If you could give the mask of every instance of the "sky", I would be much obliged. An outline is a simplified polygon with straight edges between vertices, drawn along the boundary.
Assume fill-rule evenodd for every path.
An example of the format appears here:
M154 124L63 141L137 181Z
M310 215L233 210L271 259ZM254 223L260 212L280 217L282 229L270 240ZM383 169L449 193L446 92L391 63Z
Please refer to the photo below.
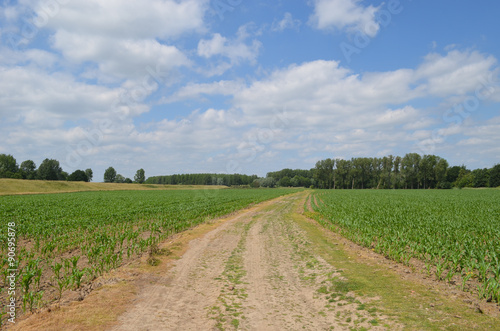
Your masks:
M132 178L138 169L143 168L147 177L180 173L240 173L264 176L268 172L288 168L311 169L318 160L328 158L379 157L411 153L440 155L452 165L465 165L470 169L490 167L500 162L500 38L499 32L500 2L491 0L419 0L301 0L250 1L246 0L0 0L0 153L12 154L19 162L30 159L38 165L46 158L58 159L65 172L93 168L94 181L102 181L105 169L112 166L123 176Z

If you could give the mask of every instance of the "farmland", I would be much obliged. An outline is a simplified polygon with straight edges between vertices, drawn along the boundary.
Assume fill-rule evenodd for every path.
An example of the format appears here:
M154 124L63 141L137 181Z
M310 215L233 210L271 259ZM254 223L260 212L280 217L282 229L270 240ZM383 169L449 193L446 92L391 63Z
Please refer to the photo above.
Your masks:
M410 266L417 260L424 264L424 272L431 276L458 286L463 290L477 293L480 298L500 302L500 190L404 191L335 191L317 191L309 198L314 212L310 214L324 226L359 244L400 263Z
M8 285L11 281L9 269L17 269L16 278L12 280L17 285L16 298L23 311L29 311L59 298L65 289L75 289L129 260L146 253L152 253L160 242L169 236L211 219L216 218L253 204L293 192L289 189L261 190L230 189L226 190L125 191L68 193L62 194L7 196L0 197L0 251L2 256L0 281L2 310L6 305ZM4 309L2 319L6 318Z

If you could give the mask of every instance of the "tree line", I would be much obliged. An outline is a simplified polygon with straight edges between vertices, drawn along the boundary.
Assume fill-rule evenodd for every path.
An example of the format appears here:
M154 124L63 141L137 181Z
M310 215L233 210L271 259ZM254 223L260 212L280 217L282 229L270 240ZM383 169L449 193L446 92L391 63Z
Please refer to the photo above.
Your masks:
M93 178L93 173L92 169L81 170L77 170L70 174L64 171L57 160L45 158L38 168L33 160L29 160L23 161L19 166L16 160L12 155L0 154L0 178L26 179L29 180L50 180L55 181L59 180L70 181L79 181L90 182Z
M176 185L214 185L233 186L252 185L253 182L259 178L255 175L227 174L176 174L172 175L149 177L144 183L151 184Z
M64 171L57 160L53 159L44 159L38 168L33 160L29 160L23 161L20 166L12 155L0 154L0 178L24 179L29 180L71 181L77 181L90 182L93 178L93 173L92 169L81 170L77 170L70 174ZM116 173L116 171L113 167L109 167L105 172L104 177L104 182L113 183L145 183L145 173L144 169L139 169L134 177L134 181L121 175Z
M179 185L212 185L262 187L310 187L324 189L424 189L430 188L449 189L453 187L500 187L500 163L490 168L470 170L463 165L450 167L445 159L435 155L422 155L415 153L408 153L403 157L390 155L380 158L353 158L349 160L328 158L317 162L314 168L309 170L295 169L283 169L279 171L270 172L263 178L256 175L228 174L179 174L164 176L157 176L146 178L144 169L137 170L134 180L127 178L117 173L113 167L109 167L104 174L104 183L137 183ZM92 169L77 170L70 174L64 172L57 160L51 159L45 159L38 168L33 160L23 161L20 166L12 155L0 154L0 178L10 178L34 180L61 180L90 182L93 178Z
M145 170L141 168L141 169L137 170L135 177L134 175L134 180L133 182L131 178L126 178L122 175L121 174L117 174L116 170L112 167L110 167L105 170L104 177L104 182L107 183L137 183L141 184L145 182Z
M446 160L436 155L422 155L415 153L408 153L404 157L388 155L382 158L354 158L350 160L338 159L329 159L318 161L315 168L311 169L312 177L311 183L314 187L326 189L368 189L372 188L383 189L432 189L436 188L443 189L470 187L500 187L500 163L491 168L468 170L464 165L450 167Z

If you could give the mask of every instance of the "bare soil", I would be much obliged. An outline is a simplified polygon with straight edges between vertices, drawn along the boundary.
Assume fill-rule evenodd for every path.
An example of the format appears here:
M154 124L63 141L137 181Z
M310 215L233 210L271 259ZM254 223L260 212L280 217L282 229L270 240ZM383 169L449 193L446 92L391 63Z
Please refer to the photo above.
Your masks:
M292 209L291 201L297 196L282 198L234 217L206 235L189 243L189 249L175 264L169 272L159 278L152 284L143 287L135 304L119 318L119 324L112 330L222 330L226 329L257 330L317 330L346 329L356 326L375 330L384 328L372 326L369 320L387 318L357 308L371 298L358 298L352 293L344 293L337 300L342 303L341 307L331 305L327 296L332 282L342 282L343 278L337 270L311 251L310 245L301 229L284 216Z

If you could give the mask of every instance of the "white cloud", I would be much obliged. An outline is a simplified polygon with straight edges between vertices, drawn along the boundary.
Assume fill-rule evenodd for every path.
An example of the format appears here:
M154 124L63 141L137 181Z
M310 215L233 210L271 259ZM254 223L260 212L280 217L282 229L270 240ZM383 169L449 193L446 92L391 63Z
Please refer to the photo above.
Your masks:
M282 20L273 22L271 29L272 31L276 31L280 32L285 30L286 29L297 29L301 26L301 21L297 19L294 19L291 13L287 12L286 12Z
M186 0L182 1L166 0L108 0L104 1L96 0L73 0L59 6L52 18L47 20L47 27L56 30L64 30L71 33L98 36L106 36L111 38L126 39L174 38L186 33L204 30L204 16L208 8L208 0ZM37 13L42 18L46 15L43 10L43 1L37 1L38 5L33 8L38 8Z
M241 81L223 81L225 80L211 83L199 84L195 84L191 83L181 88L177 91L171 96L162 99L161 103L169 103L189 99L198 98L202 95L221 95L230 96L235 94L239 91L243 89L246 85Z
M93 0L75 0L60 4L56 4L48 11L49 6L43 1L35 1L32 5L38 16L35 20L40 26L53 32L51 39L52 46L74 65L85 65L82 78L95 79L107 83L111 82L116 83L122 80L131 80L140 81L146 73L146 68L160 66L166 71L191 64L186 55L178 48L169 44L178 37L191 33L201 33L205 31L204 16L208 8L208 0L186 0L181 2L172 0L147 0L143 1L131 0L124 1L114 0L103 1Z
M235 65L238 65L245 62L249 62L251 64L255 64L260 50L262 46L261 42L255 39L248 43L246 41L250 36L245 25L239 28L236 39L229 39L218 33L213 34L212 39L203 39L199 41L197 51L199 56L209 59L215 57L220 56L229 60L229 62L225 62L223 61L209 71L209 75L220 75Z
M426 55L424 64L417 69L415 75L415 79L424 79L429 93L440 97L454 95L464 95L468 93L473 92L484 82L488 81L492 72L492 68L498 61L492 56L487 56L475 51L469 51L461 52L457 50L452 50L444 56L434 53Z
M0 110L0 117L7 118L11 121L21 121L26 128L38 129L60 127L65 121L96 120L115 115L120 110L116 105L120 97L121 89L113 89L101 86L89 85L77 81L70 75L59 73L49 73L43 70L29 67L0 68L0 102L3 106ZM137 115L149 109L140 103L128 107L129 115Z
M373 38L378 33L380 26L374 17L378 10L379 9L371 5L367 7L360 4L361 0L314 0L314 14L310 17L310 21L317 29L326 29L335 28L339 30L359 31Z
M106 37L73 34L62 30L56 33L53 39L53 44L55 48L61 51L66 58L75 63L93 62L97 64L99 71L97 75L102 74L119 79L141 79L147 72L147 67L154 67L159 66L167 70L171 70L177 67L190 65L188 58L179 50L175 47L161 44L157 41L152 39L144 39L140 40L128 39L113 39Z

